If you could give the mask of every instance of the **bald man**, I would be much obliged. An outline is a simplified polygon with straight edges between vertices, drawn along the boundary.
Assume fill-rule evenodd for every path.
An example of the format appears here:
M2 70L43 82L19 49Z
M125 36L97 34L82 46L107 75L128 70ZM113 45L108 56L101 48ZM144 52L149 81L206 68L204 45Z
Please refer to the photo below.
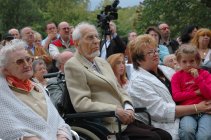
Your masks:
M70 51L68 50L66 50L64 51L58 55L58 56L57 60L56 65L60 72L61 71L63 74L64 72L64 65L73 55L74 54Z
M56 60L58 56L63 50L68 49L72 52L75 52L75 47L73 46L74 44L72 40L72 36L71 35L73 30L71 29L74 28L70 26L68 22L64 21L60 23L59 22L58 28L58 32L60 36L59 38L52 42L49 46L49 52L52 58Z

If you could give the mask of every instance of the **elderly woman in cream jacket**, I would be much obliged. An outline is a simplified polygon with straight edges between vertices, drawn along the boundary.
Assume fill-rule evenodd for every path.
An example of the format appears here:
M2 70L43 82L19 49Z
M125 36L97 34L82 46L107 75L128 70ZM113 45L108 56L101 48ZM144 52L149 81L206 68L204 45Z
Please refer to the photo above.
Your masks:
M159 63L159 55L156 42L150 35L139 35L135 41L135 45L131 48L131 55L135 71L132 74L131 80L129 84L128 91L132 99L133 103L135 107L147 107L149 113L150 113L152 120L152 125L155 127L161 128L169 132L174 140L179 139L179 117L186 115L194 114L202 112L211 111L211 106L210 102L202 102L196 105L197 109L197 113L193 105L180 106L176 105L172 98L171 94L170 79L174 72L170 68L163 66L158 65ZM144 121L146 120L146 116L142 114L136 114L136 117Z
M0 78L0 108L1 112L0 115L0 138L4 140L55 140L72 140L70 128L59 115L57 111L51 102L44 89L39 85L35 83L30 80L33 74L32 67L33 58L28 54L24 47L26 43L20 40L14 40L0 50L0 67L1 71Z

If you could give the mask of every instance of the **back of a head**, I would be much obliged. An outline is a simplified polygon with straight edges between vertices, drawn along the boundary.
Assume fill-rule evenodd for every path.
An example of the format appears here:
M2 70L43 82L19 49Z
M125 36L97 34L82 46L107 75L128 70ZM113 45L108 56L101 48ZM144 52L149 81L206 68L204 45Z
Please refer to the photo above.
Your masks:
M72 57L73 57L74 54L70 51L68 50L66 50L62 52L58 55L56 63L56 67L61 71L63 71L63 67L61 67L62 63L63 65Z
M195 28L198 29L198 26L194 25L189 25L185 27L181 33L181 39L182 43L187 43L191 40L191 36L190 35Z
M71 56L72 58L74 54L70 51L63 51L63 52L59 54L58 59L58 61L63 62L61 63L65 63L69 58L70 60Z

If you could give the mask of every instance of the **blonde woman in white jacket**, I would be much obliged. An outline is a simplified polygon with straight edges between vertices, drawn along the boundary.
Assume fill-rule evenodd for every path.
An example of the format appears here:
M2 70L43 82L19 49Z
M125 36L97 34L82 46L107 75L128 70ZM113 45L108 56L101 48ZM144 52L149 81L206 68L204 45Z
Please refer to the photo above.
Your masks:
M202 102L195 105L197 106L192 105L180 106L176 105L171 96L171 92L170 81L172 74L173 76L174 71L167 67L158 65L159 63L159 52L157 48L157 45L154 39L149 35L141 35L136 38L134 46L130 50L134 68L135 69L133 73L129 84L128 91L132 99L133 103L135 107L147 107L149 113L150 113L152 120L152 124L154 127L161 128L165 130L171 134L173 139L175 140L179 139L179 117L186 115L195 114L202 112L206 112L211 110L211 102ZM137 119L146 120L146 116L142 114L136 114Z

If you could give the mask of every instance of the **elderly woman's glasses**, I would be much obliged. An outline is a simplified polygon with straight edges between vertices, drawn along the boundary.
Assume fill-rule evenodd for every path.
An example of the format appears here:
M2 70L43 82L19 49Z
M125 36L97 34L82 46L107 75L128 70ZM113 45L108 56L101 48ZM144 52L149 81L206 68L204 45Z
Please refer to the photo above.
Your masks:
M23 65L27 62L29 64L31 64L32 63L34 59L31 57L27 56L27 57L19 59L14 62L15 63L18 65Z
M159 49L153 49L155 50L150 50L149 52L145 53L150 56L154 56L155 54L159 54Z

